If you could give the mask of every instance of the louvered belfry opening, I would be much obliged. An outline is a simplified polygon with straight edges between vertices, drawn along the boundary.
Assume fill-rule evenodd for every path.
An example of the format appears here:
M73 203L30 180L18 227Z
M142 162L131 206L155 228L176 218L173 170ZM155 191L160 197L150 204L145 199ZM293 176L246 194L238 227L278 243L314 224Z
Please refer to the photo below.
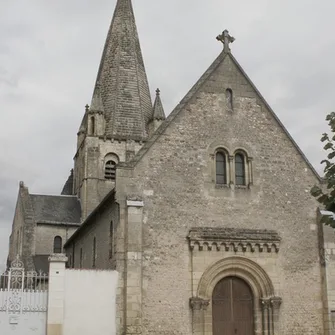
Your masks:
M217 284L213 292L212 305L213 329L213 335L254 335L253 314L253 295L251 290L245 281L237 277L226 277Z
M105 179L110 180L115 180L116 174L116 163L114 161L110 160L106 162L105 167Z

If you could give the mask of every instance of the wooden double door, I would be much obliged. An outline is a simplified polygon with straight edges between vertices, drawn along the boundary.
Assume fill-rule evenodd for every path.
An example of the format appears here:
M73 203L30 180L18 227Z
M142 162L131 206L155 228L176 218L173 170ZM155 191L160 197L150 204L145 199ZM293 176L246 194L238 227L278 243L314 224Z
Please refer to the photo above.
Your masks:
M251 290L247 283L241 279L236 277L226 277L217 284L213 292L212 303L213 329L213 335L254 335L253 312L253 295Z

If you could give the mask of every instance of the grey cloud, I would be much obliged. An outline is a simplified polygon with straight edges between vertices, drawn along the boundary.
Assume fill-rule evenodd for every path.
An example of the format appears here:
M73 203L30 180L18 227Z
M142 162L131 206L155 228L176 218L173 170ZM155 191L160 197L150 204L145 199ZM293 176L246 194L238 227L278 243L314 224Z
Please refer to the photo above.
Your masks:
M227 28L236 39L232 47L233 53L313 164L321 171L319 163L324 155L319 142L320 134L328 128L324 120L326 114L334 109L335 98L331 91L335 85L335 70L333 64L335 52L335 36L332 31L335 2L331 0L283 0L279 1L257 0L224 1L220 0L172 0L168 1L146 0L133 0L145 63L152 93L160 86L165 109L168 114L182 98L220 52L222 47L214 37ZM86 103L90 103L94 83L108 27L112 17L115 1L99 0L99 6L95 0L60 0L56 1L32 0L28 2L24 0L4 0L1 5L0 20L0 111L2 118L0 125L0 207L4 209L0 213L0 263L5 257L19 182L24 179L31 192L58 194L61 189L73 164L72 160L76 147L76 136Z
M9 86L13 87L17 87L19 78L18 77L17 75L12 75L5 69L0 67L0 84L2 83Z

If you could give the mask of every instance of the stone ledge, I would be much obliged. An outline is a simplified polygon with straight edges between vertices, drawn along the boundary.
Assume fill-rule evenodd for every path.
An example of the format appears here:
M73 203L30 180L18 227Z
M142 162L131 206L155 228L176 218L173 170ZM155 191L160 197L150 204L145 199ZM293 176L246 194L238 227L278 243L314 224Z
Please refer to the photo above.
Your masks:
M130 207L142 207L144 206L144 202L142 201L135 201L127 200L127 206Z
M238 229L232 228L194 228L190 230L188 237L190 250L197 250L201 251L206 250L214 250L221 251L219 250L239 252L238 251L244 252L247 251L253 252L257 251L261 252L265 251L270 252L278 252L281 239L276 231L266 230Z
M48 260L50 263L53 262L61 262L66 263L68 261L68 257L64 254L60 254L61 253L57 254L51 254L48 259Z

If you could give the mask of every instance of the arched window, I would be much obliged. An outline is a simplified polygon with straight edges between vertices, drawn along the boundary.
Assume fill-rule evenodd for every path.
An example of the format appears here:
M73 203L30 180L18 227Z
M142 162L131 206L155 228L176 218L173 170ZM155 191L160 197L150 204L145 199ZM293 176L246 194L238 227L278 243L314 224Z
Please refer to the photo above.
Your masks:
M222 185L227 184L227 172L226 161L226 157L225 153L221 152L217 152L216 155L216 184Z
M109 234L110 244L109 242L110 246L109 255L111 259L113 257L114 241L114 226L113 221L111 221L110 226L110 230Z
M92 267L95 268L96 264L96 239L94 236L93 243L92 258Z
M62 238L60 236L57 236L54 238L53 253L62 253Z
M227 109L229 110L233 110L233 93L231 89L229 87L226 91L226 101Z
M235 156L235 181L236 185L244 185L246 184L245 167L245 162L244 155L240 153L237 153Z
M115 180L116 174L116 163L112 160L108 160L105 164L105 179L110 180Z

